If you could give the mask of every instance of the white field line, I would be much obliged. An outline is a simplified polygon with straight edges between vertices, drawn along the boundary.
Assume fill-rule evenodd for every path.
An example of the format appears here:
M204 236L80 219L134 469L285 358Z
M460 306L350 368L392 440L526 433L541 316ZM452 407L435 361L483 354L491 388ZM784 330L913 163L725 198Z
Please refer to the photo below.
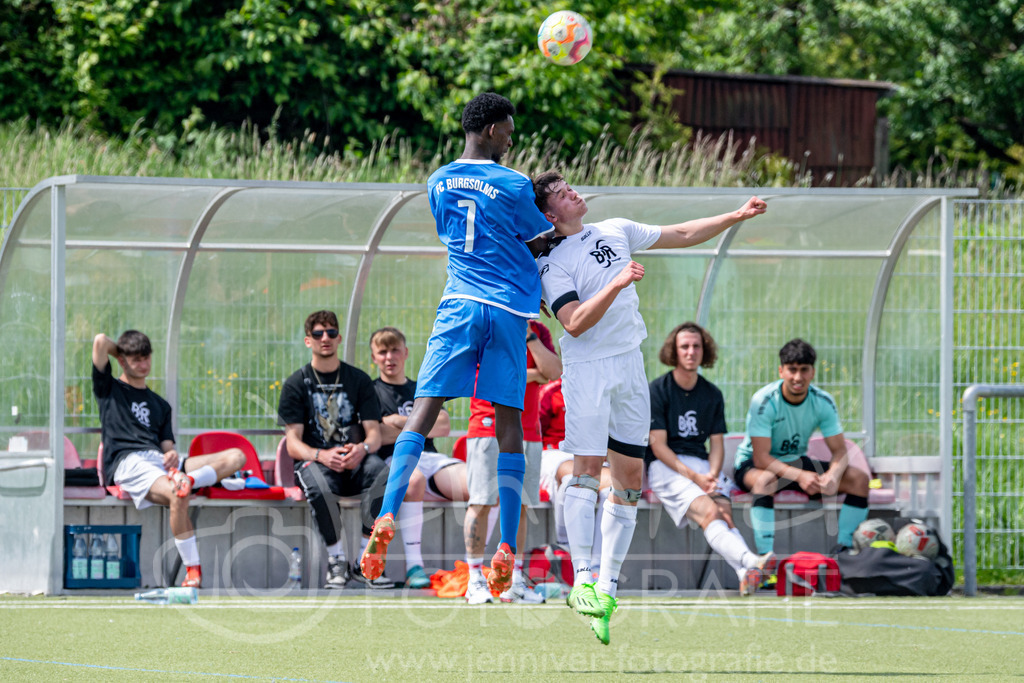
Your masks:
M301 598L272 599L246 598L201 598L195 605L165 606L137 602L129 598L77 598L70 600L0 599L0 609L153 609L157 608L203 610L267 610L360 609L398 610L417 609L440 610L462 609L473 610L523 609L548 610L568 609L561 601L541 605L519 606L512 605L470 606L458 601L440 601L429 599L391 600L365 600ZM626 599L619 604L619 610L632 611L637 610L699 608L705 610L754 611L768 611L797 608L826 612L836 610L941 611L1024 611L1024 600L1004 599L973 601L960 601L955 598L926 599L920 602L912 598L898 599L870 599L863 601L827 599L822 601L808 600L745 600L735 599L726 601L674 600L634 601Z

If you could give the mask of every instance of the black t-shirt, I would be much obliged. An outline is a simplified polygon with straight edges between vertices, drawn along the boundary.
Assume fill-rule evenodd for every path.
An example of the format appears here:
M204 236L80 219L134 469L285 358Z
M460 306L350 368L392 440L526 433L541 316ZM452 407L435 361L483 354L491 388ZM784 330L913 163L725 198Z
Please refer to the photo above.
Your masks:
M372 381L365 372L343 362L335 372L315 373L310 364L304 366L289 377L284 383L279 403L279 422L282 426L289 424L304 424L302 441L313 448L329 448L350 443L359 443L366 437L360 421L369 420L379 421L381 416L379 405Z
M667 431L667 445L677 454L690 455L705 459L709 458L706 443L711 434L724 434L727 430L724 415L724 399L722 393L715 385L698 375L697 382L693 389L686 391L677 384L671 371L650 383L651 405L651 430L662 429ZM644 458L648 465L657 458L649 447Z
M379 378L374 380L374 385L380 405L381 417L396 414L407 417L411 414L415 398L416 382L408 379L404 385L392 385ZM378 454L385 460L393 454L394 444L382 446ZM426 438L423 449L424 452L437 452L432 439Z
M174 441L171 420L171 407L169 403L149 388L138 389L113 377L109 362L103 371L93 366L93 391L98 400L102 432L104 480L104 485L112 485L117 466L126 455L132 452L151 450L162 451L160 444L164 441Z

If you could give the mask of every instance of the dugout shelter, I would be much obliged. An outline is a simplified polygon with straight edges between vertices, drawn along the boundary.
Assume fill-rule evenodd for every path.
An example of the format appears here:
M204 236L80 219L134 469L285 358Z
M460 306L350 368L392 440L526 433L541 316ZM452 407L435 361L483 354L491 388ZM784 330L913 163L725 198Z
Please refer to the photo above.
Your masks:
M409 375L415 377L445 279L446 253L438 241L423 185L268 182L192 179L66 176L47 179L33 188L19 206L0 250L0 541L0 591L61 593L64 553L63 442L68 437L84 460L95 455L99 441L99 413L91 391L92 336L140 328L154 341L152 385L173 406L178 449L184 453L192 436L215 428L247 434L264 457L271 457L282 433L274 418L282 381L310 357L302 343L304 318L315 309L332 308L342 321L343 359L371 373L368 336L383 324L400 327L410 340ZM670 328L689 318L708 326L720 345L718 364L706 374L725 392L729 430L741 431L750 395L777 376L777 350L797 335L811 342L819 352L816 383L835 395L848 437L857 442L873 462L934 463L942 488L928 502L946 540L950 537L953 389L952 366L952 198L974 196L971 190L668 188L585 187L590 221L621 215L652 224L672 223L733 210L753 193L768 201L768 212L692 249L642 253L648 274L638 287L649 336L644 346L649 379L668 371L656 358ZM459 400L451 405L454 429L465 428L469 405ZM555 319L543 319L557 339L561 332ZM23 434L44 432L27 448Z

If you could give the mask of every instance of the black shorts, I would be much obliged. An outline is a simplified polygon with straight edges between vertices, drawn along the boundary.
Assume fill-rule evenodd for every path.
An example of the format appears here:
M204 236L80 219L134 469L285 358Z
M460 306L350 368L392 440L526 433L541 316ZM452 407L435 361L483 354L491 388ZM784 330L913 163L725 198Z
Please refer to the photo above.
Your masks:
M829 463L802 455L799 460L787 463L791 466L821 475L826 471ZM749 494L750 490L745 486L744 479L746 474L755 468L751 458L738 468L735 473L735 483L739 489ZM775 493L786 490L791 490L803 492L798 483L792 480L780 478ZM815 494L808 497L813 500L820 499L820 494Z

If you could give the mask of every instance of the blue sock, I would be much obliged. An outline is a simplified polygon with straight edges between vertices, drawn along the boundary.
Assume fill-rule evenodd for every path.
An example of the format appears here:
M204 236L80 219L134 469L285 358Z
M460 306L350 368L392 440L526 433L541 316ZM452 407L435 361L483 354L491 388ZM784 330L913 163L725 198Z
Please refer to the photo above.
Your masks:
M773 551L774 539L775 519L773 503L774 499L769 495L754 499L750 510L752 527L756 548L759 555Z
M848 548L852 547L852 536L858 526L866 519L868 514L867 501L864 497L848 494L840 510L838 518L838 543Z
M420 458L424 445L425 440L424 436L412 431L403 431L396 440L387 483L382 505L380 516L390 513L395 516L406 494L411 476Z
M513 553L517 552L516 541L521 513L522 489L526 463L524 453L499 453L497 465L498 487L500 517L499 521L501 538L500 542L508 544Z

